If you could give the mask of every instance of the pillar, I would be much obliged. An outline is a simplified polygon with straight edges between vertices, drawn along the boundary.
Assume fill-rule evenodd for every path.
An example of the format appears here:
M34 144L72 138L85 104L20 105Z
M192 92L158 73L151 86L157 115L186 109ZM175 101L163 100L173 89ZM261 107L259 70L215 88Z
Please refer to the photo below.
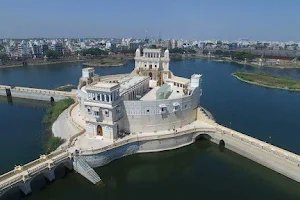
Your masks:
M102 93L100 93L100 101L104 101L102 99Z
M109 102L111 102L112 98L111 94L107 95L109 96Z
M44 176L50 181L52 181L56 178L55 177L54 169L44 172Z
M19 187L22 192L26 195L27 195L32 192L30 182L28 181L26 182L21 183L21 185Z
M105 103L107 100L107 96L108 95L104 94L104 99Z
M66 167L70 170L74 169L73 168L73 163L70 161L66 162L63 163L65 167Z

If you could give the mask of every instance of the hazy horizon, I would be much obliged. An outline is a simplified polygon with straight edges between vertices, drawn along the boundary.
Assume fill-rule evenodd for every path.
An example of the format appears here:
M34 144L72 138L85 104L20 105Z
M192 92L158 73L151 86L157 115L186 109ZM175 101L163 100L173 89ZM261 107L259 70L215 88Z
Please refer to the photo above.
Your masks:
M186 39L207 40L212 39L219 40L237 40L242 39L272 41L300 41L300 24L297 18L297 14L300 9L300 1L294 0L281 1L277 0L267 0L263 2L256 0L242 2L237 0L227 0L226 2L219 0L188 0L184 1L172 0L168 0L162 1L154 0L147 2L133 0L125 1L118 0L112 1L104 1L88 0L84 2L76 2L69 0L62 1L54 0L48 5L36 0L20 1L22 0L9 0L1 3L0 12L0 38L14 38L18 39L39 38L120 38L124 37L145 38L145 29L149 38L158 38L159 32L162 38Z

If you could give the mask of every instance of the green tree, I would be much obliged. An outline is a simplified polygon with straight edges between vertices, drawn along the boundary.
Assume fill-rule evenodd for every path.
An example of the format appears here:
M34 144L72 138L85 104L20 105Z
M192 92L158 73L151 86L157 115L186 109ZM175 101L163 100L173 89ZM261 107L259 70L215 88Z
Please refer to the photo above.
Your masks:
M44 52L44 56L45 55L49 58L58 58L59 56L59 52L55 50L47 50Z
M191 54L193 54L197 53L196 50L192 49L188 49L187 52Z
M170 53L183 54L184 53L184 49L180 48L173 48L175 49L170 49L169 51Z
M299 55L297 59L298 59L299 62L300 60L300 56Z
M207 50L203 50L203 52L201 52L205 55L208 55L209 51Z
M88 49L82 50L81 53L83 56L90 55L96 56L101 55L108 55L108 52L104 50L97 48L90 48Z
M54 151L61 145L65 142L65 140L59 137L54 137L50 138L46 145L46 152L48 153L52 153L50 152Z
M0 53L0 60L4 61L9 60L9 59L8 55L4 53Z
M225 53L221 50L217 50L213 53L218 56L223 56L224 54Z

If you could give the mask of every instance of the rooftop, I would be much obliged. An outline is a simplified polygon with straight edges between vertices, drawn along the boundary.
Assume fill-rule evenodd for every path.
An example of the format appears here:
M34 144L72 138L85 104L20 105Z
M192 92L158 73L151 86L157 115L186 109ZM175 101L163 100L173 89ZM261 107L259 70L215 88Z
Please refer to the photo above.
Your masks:
M153 53L151 52L156 53L160 53L161 51L161 49L150 49L146 48L142 50L144 51L142 52L150 52Z
M121 78L123 79L119 80L120 86L120 94L125 93L127 90L143 81L149 78L150 77L144 76L128 76L130 77Z
M156 87L155 87L142 97L140 100L144 101L159 100L161 99L157 99L157 91L161 88L158 86ZM175 99L183 97L184 95L182 88L174 86L173 85L171 92L171 93L168 97L167 99Z
M116 88L118 88L116 87L120 84L116 83L100 82L102 81L95 83L97 84L88 85L86 86L86 90L94 90L98 91L105 90L112 90Z
M176 76L172 76L172 78L171 79L167 79L166 81L170 81L177 82L184 84L188 84L190 81L190 79L185 78Z

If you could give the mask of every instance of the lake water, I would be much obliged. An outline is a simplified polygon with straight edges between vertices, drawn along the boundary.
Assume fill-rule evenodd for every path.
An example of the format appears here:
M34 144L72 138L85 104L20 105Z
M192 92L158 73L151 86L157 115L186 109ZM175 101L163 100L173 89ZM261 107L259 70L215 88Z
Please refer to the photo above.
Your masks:
M74 172L69 173L63 178L49 184L43 189L28 196L24 199L65 199L99 198L108 199L186 199L190 198L213 199L300 199L299 184L227 150L220 152L217 146L206 141L199 141L194 144L177 150L157 153L133 155L113 162L96 170L104 182L104 186L94 186L82 177ZM300 93L269 89L247 84L235 79L231 74L236 71L255 71L259 70L277 75L300 79L300 70L262 69L228 63L220 63L207 60L188 60L177 62L170 62L170 68L174 74L189 78L192 74L197 73L203 74L203 95L201 99L201 105L213 114L218 123L229 127L299 154L300 107L297 105L300 100ZM13 168L15 164L23 164L39 156L44 151L43 146L48 136L44 131L45 127L41 123L44 114L48 104L26 100L14 99L10 100L4 97L0 99L1 131L0 148L1 152L0 157L1 161L0 174ZM69 84L77 85L81 72L82 64L62 64L43 66L9 68L0 70L0 84L35 87L52 89L62 85ZM134 63L130 62L126 65L121 67L103 68L96 68L96 73L103 75L131 72L134 67ZM39 188L40 181L32 184L35 188Z

